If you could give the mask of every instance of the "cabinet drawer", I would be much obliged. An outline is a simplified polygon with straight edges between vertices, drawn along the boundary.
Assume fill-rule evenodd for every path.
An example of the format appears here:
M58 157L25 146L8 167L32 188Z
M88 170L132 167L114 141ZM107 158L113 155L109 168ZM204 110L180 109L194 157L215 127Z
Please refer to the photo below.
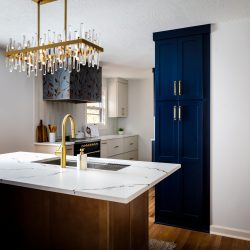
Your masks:
M138 144L137 136L133 136L125 138L124 139L124 152L128 152L130 151L137 150Z
M109 158L115 159L119 159L126 160L126 153L121 153L123 154L116 155Z
M109 156L108 151L109 144L107 143L110 141L106 140L108 141L101 141L101 158L107 158Z
M136 150L122 154L124 155L124 158L122 159L129 160L138 160L138 151Z
M107 153L108 151L108 156L111 156L123 153L123 139L113 139L108 141L108 148Z

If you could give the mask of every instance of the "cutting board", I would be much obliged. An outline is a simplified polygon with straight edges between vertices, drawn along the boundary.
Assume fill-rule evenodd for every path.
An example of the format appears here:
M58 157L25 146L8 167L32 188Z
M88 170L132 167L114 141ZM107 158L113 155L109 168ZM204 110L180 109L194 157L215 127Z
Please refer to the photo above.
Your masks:
M37 126L36 131L36 141L39 142L47 142L48 140L48 134L47 127L43 125L42 119L41 121L40 119L40 124Z

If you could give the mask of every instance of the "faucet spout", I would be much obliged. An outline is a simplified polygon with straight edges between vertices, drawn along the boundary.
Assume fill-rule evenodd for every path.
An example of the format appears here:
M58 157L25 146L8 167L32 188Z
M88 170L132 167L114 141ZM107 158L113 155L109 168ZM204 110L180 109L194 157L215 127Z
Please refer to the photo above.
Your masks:
M55 154L61 156L61 166L62 168L66 168L66 124L68 119L70 120L71 128L71 135L73 139L75 135L75 125L74 120L71 114L67 114L64 118L62 122L62 143L60 147L56 150Z

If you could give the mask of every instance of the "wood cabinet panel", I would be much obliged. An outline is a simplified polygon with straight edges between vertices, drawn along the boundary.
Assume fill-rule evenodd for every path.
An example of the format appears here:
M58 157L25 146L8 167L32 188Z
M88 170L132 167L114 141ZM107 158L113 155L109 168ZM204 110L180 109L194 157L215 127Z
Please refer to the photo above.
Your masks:
M43 250L66 250L70 249L79 250L109 250L113 249L126 250L144 250L148 249L148 192L144 193L129 203L125 204L64 194L20 187L2 184L0 184L0 194L1 198L0 215L1 224L0 233L2 246L8 246L8 249Z

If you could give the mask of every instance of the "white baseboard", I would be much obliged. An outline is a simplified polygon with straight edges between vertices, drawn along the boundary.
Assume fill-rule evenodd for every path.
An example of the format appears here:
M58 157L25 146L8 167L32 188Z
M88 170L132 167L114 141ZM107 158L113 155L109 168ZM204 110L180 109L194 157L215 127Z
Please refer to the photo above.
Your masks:
M250 231L244 230L240 230L238 229L225 227L221 226L211 225L210 228L210 234L212 234L224 236L250 241Z

